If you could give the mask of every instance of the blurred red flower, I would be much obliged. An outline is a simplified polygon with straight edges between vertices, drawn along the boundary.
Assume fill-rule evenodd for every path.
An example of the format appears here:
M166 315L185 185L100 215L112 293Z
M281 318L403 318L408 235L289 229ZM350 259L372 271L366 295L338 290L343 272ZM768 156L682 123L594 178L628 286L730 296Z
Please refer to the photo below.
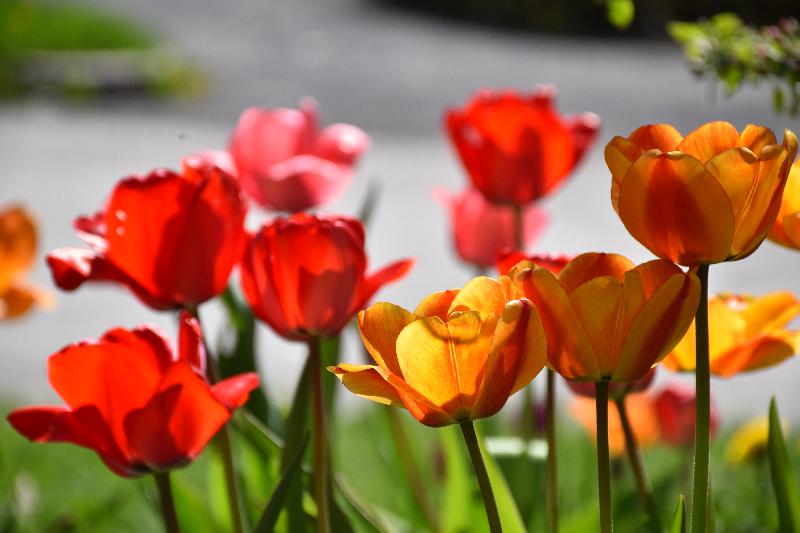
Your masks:
M254 313L281 335L290 339L305 340L315 336L332 336L337 334L383 285L403 277L413 265L413 260L406 259L395 262L370 275L366 275L367 259L364 249L364 227L360 221L346 216L298 213L289 217L279 217L264 225L251 239L246 249L241 268L243 292Z
M351 184L355 162L370 144L369 136L360 128L347 124L333 124L319 132L316 102L312 99L303 99L298 109L278 108L249 108L242 113L233 134L229 150L243 190L255 201L265 208L282 211L297 212L332 201Z
M695 392L692 388L672 383L658 393L654 401L656 410L661 428L661 437L663 441L675 446L693 446L695 430ZM719 417L715 407L712 403L711 410L710 426L712 435L716 432Z
M512 268L522 261L527 261L545 269L557 276L561 271L575 256L561 253L552 253L544 252L529 254L514 250L506 249L497 256L496 267L500 275L508 275Z
M253 373L242 374L209 386L205 378L205 356L198 323L184 311L180 320L180 340L177 354L173 351L164 337L151 327L144 326L131 330L119 328L106 332L100 340L75 343L50 356L48 365L50 384L68 405L31 407L15 410L7 417L13 427L28 439L38 442L68 442L94 450L108 467L117 474L128 477L180 467L195 459L209 441L230 418L232 411L245 403L251 390L258 386L259 378Z
M478 190L470 187L459 193L451 193L443 189L435 189L433 193L435 198L448 209L455 247L458 254L463 261L487 268L493 266L500 251L514 246L515 238L515 213L511 206L493 204L486 200ZM549 218L546 211L535 206L525 206L523 213L522 233L525 245L530 246L538 240L544 230Z
M55 283L64 290L73 290L87 281L107 281L121 283L131 290L146 304L156 309L165 309L195 306L223 292L231 271L240 258L246 241L244 226L246 207L235 179L203 157L184 158L182 174L160 168L143 177L134 176L124 179L117 184L105 209L92 216L78 218L74 223L79 235L92 249L61 248L50 253L47 258Z
M451 109L446 112L446 126L452 141L475 187L491 202L522 205L542 197L555 190L569 175L591 145L600 125L599 117L589 112L568 117L561 116L554 107L555 87L543 85L528 95L510 91L480 91L461 109Z

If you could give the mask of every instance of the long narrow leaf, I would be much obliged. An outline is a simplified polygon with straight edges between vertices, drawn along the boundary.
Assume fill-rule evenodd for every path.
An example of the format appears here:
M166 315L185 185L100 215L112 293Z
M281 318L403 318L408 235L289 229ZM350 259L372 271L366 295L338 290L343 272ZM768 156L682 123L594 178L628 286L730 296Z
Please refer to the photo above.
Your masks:
M670 526L669 533L686 533L686 525L685 502L683 495L680 495L678 501L677 507Z
M301 445L297 448L282 477L276 486L271 497L254 529L255 533L266 533L274 531L275 526L277 522L284 504L288 490L291 484L301 470L303 456L307 446L309 437L307 432L301 441Z
M504 476L501 469L491 454L487 453L480 432L476 430L483 454L485 463L494 493L504 533L525 533L527 530L524 522L516 504L514 497Z
M285 423L285 439L281 457L281 475L285 475L296 451L309 429L310 393L311 358L308 358L297 386L291 408ZM287 512L289 531L299 531L304 528L306 519L303 507L303 487L302 478L295 478L288 486L285 505Z
M795 532L800 531L800 492L791 465L780 422L776 401L773 396L770 404L769 419L768 452L771 473L779 514L780 532Z

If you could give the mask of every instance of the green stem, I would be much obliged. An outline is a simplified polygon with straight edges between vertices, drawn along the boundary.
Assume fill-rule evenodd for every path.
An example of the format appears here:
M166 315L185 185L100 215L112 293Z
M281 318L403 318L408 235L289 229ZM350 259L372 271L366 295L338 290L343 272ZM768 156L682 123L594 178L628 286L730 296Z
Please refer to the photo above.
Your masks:
M608 397L609 381L603 380L596 383L596 415L597 437L597 449L600 515L600 533L611 533L613 528L611 501L610 466L608 435Z
M246 530L247 518L244 513L244 508L239 479L232 447L229 428L226 423L221 429L214 440L223 462L224 475L226 483L227 495L233 533L242 533ZM214 359L206 341L206 337L202 329L202 325L197 308L189 309L200 325L203 345L206 353L206 376L209 383L213 385L218 379Z
M632 427L630 421L625 404L626 394L621 394L615 401L624 435L629 463L634 474L641 502L649 516L651 525L654 530L662 531L663 529L657 503L654 496L641 451Z
M472 462L483 500L491 533L502 533L502 528L489 476L483 458L482 453L474 427L473 422L469 420L460 423L460 427Z
M312 405L314 452L314 491L317 508L317 532L322 533L331 533L330 512L331 508L330 493L331 485L330 452L328 441L328 430L327 411L325 405L325 395L322 382L321 339L315 337L309 341L309 361L311 372Z
M546 432L548 449L547 458L547 485L546 498L549 532L556 533L559 531L558 518L558 488L557 465L556 404L556 387L555 372L548 368L546 371L547 375L546 408Z
M396 409L388 408L383 410L386 414L393 440L400 459L401 466L412 493L429 526L432 531L438 531L438 520L432 503L427 495L426 485L420 473L418 465L414 455L410 440Z
M701 286L700 301L695 320L696 328L696 418L694 472L694 480L692 508L691 531L695 533L706 533L707 514L709 495L710 467L710 372L709 349L708 316L708 265L699 265L697 273Z
M180 529L175 508L170 481L169 472L155 472L153 475L159 492L161 512L163 519L166 533L180 533Z

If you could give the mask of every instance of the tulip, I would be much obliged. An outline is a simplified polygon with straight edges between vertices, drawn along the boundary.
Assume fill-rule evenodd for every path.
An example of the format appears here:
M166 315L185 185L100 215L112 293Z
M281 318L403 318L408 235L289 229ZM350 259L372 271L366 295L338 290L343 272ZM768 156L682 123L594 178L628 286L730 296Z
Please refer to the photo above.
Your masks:
M300 101L300 109L272 108L249 108L242 113L233 133L229 149L242 189L257 203L268 209L293 212L300 211L328 203L341 195L351 183L356 162L369 145L370 139L364 131L349 124L334 124L318 131L317 105L311 98Z
M557 278L545 268L521 264L509 273L516 294L531 299L539 309L547 336L548 363L566 379L582 381L614 381L629 382L641 379L655 363L662 359L683 336L698 305L699 283L694 275L685 273L673 264L663 260L656 260L636 266L619 254L585 253L570 261Z
M725 448L725 458L727 462L736 465L740 465L752 462L767 453L769 440L769 418L766 416L761 416L747 422L738 428L730 438ZM780 419L780 426L784 434L788 431L789 426L786 420Z
M463 288L434 293L423 300L413 313L391 303L378 303L359 313L358 322L361 337L376 365L355 365L343 364L330 368L351 392L383 404L404 407L421 423L435 427L448 425L493 415L506 403L508 397L529 383L543 367L546 359L546 342L538 312L529 300L507 300L500 282L484 277L477 277Z
M628 383L613 382L609 383L609 398L616 400L626 395L645 391L650 387L655 377L656 367L653 367L646 373L644 377L636 381ZM583 381L582 382L574 381L566 381L568 387L575 395L588 398L595 398L595 383Z
M488 202L478 190L469 187L457 195L441 189L434 192L437 199L449 212L454 243L457 253L463 261L474 264L482 268L488 268L494 265L498 254L505 249L515 247L515 212L511 206L497 205ZM546 211L532 205L524 207L522 228L524 245L530 246L538 240L545 228L549 217Z
M446 112L445 121L450 138L475 188L481 191L487 199L494 203L523 205L538 199L556 190L575 168L593 142L600 124L599 116L589 113L567 117L561 116L554 107L555 87L543 85L528 95L510 91L480 91L461 109L451 109Z
M245 243L244 221L246 208L235 180L229 175L203 158L193 157L184 160L182 174L160 168L143 177L134 176L124 179L117 184L104 210L92 216L78 218L74 223L79 235L92 249L58 248L46 257L55 282L63 290L74 290L87 281L119 283L127 287L145 304L155 309L193 308L225 290L231 270L239 260Z
M557 275L561 272L568 262L572 260L575 256L567 254L555 253L536 253L527 255L522 252L514 250L506 250L497 256L496 267L500 275L508 275L512 268L522 261L526 261L544 268Z
M47 294L24 281L24 276L34 260L37 244L37 230L32 216L21 206L10 206L0 211L0 320L14 318L24 315L35 305L48 306L50 299Z
M784 191L780 208L773 226L768 236L770 240L776 243L796 250L800 250L800 160L798 160L791 167Z
M367 259L364 249L364 227L360 221L345 216L299 213L286 218L279 217L264 225L248 242L241 266L243 292L255 315L265 322L278 334L288 339L305 340L315 337L329 337L337 335L357 312L362 309L382 286L403 277L413 265L413 260L399 260L371 274L366 275Z
M708 303L710 343L710 369L713 374L722 377L730 377L742 372L757 370L778 364L797 353L800 346L800 332L786 329L787 325L800 315L800 302L791 292L774 292L760 297L745 295L722 294L710 299ZM687 334L663 362L664 366L673 371L694 371L696 366L695 344L694 340L695 328L693 323Z
M172 350L167 340L152 327L144 326L131 330L119 328L107 332L98 340L75 343L50 356L48 366L50 384L68 405L58 406L28 407L15 410L7 417L13 427L29 440L37 442L69 442L95 451L103 462L117 475L131 477L153 472L159 473L186 465L197 457L209 441L231 417L231 413L246 402L249 392L258 386L258 377L252 373L239 375L210 386L205 379L205 355L198 323L184 311L180 320L180 341L177 353Z
M694 390L688 387L672 383L657 394L654 400L661 431L661 440L669 445L689 447L693 445L695 431L695 414L696 398ZM716 409L712 403L710 411L710 435L716 434L719 416Z
M684 137L669 124L641 126L627 138L616 136L606 145L605 158L613 177L611 192L612 204L630 234L657 256L687 266L704 265L741 259L753 253L765 238L777 216L789 169L797 150L797 138L791 131L785 130L783 144L778 144L775 135L766 127L749 125L740 133L728 122L711 122L700 127Z

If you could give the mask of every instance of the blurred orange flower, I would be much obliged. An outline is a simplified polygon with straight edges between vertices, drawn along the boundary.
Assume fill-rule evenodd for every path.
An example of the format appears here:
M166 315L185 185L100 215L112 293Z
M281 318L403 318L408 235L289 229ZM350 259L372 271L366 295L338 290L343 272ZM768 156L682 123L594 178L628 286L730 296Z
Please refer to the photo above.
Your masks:
M630 234L657 256L683 265L692 266L742 259L754 252L766 236L777 215L789 169L797 151L797 138L793 132L785 129L783 144L778 144L773 131L761 126L749 125L740 133L728 122L711 122L700 127L684 137L669 124L644 125L625 138L616 136L606 145L605 158L613 177L611 192L612 204Z
M786 329L787 325L800 315L800 301L790 292L773 292L760 297L745 295L722 294L710 299L708 307L709 317L710 368L712 373L722 377L730 377L740 372L756 370L778 364L796 353L800 347L800 332ZM686 335L663 362L667 368L676 371L694 371L696 366L695 343L695 328L693 322Z
M510 396L528 384L542 369L546 361L546 342L538 311L528 299L510 300L500 282L486 277L477 277L463 288L434 293L423 300L413 313L391 303L378 303L359 313L358 322L361 338L377 365L358 365L342 364L329 368L351 392L380 403L405 407L420 422L429 426L443 426L493 415L500 410Z
M655 444L660 439L660 430L658 418L653 398L645 392L636 394L628 394L625 399L625 405L637 443L643 448ZM596 440L596 423L595 398L577 396L569 407L570 412L578 423ZM609 451L612 456L622 456L625 452L625 437L618 410L614 401L610 400L608 404L608 429Z
M30 267L35 257L38 237L35 223L32 216L21 206L10 206L0 212L0 319L7 319L20 316L28 312L35 304L46 305L50 302L50 296L23 281L24 275Z
M768 236L771 241L784 246L800 250L800 159L791 167L784 191L781 206L774 224Z
M641 378L676 345L686 331L699 304L699 280L668 261L656 260L636 266L624 256L601 253L585 253L570 261L557 277L546 269L524 262L513 268L509 274L512 297L527 297L538 307L546 333L549 365L567 379L583 381L635 381Z

